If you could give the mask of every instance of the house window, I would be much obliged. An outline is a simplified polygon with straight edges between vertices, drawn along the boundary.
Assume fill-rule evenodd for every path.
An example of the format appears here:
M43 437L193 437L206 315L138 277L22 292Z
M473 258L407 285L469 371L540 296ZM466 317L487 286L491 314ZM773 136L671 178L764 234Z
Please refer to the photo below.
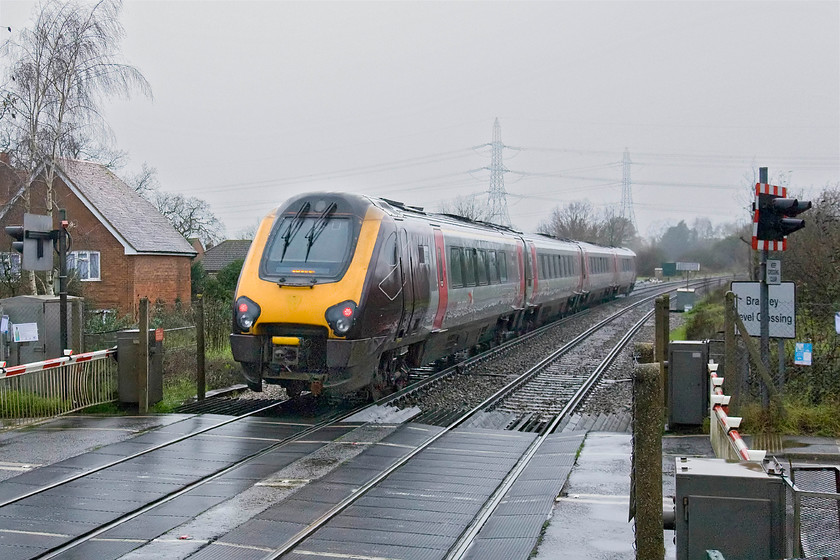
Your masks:
M17 278L20 276L21 266L21 254L16 252L9 252L7 253L0 253L0 278L7 279Z
M93 251L74 251L67 255L67 263L68 269L76 271L81 281L97 281L101 279L100 272L100 253Z

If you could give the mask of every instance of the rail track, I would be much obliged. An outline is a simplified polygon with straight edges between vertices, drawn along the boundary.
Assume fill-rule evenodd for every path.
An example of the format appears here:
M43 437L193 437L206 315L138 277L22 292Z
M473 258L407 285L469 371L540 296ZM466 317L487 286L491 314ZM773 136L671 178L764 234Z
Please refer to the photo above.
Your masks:
M532 440L495 491L484 498L474 520L448 545L449 558L463 558L501 501L561 421L583 400L605 368L650 313L640 309L662 290L657 291L594 326L520 374L503 357L517 348L533 353L526 345L560 329L562 323L547 327L440 372L429 372L407 389L373 404L373 408L422 408L414 423L440 427L431 436L407 446L407 450L389 464L285 539L281 545L265 551L265 559L281 557L302 546L340 514L358 502L412 460L447 438L458 437L459 430L500 429L531 432ZM208 436L218 434L224 437L226 427L271 411L301 405L281 400L242 403L228 399L212 399L213 414L241 414L223 421L194 421L200 426L175 437L152 433L133 442L143 448L114 460L97 458L94 464L69 475L66 468L39 470L41 483L33 490L21 485L16 488L0 484L0 536L26 532L27 524L14 521L22 511L41 511L46 503L63 503L71 510L77 502L91 500L90 493L119 481L142 493L142 498L124 500L112 511L98 511L92 523L74 524L67 520L36 545L21 550L20 558L69 558L90 556L91 544L108 540L109 536L201 488L251 465L264 467L266 473L279 469L270 460L285 453L296 443L304 443L310 451L313 439L328 440L359 427L360 423L345 422L364 407L352 407L300 423L264 421L274 436L253 438L264 441L232 450L222 464L194 464L188 477L168 466L184 446L199 445L199 457L212 457L218 449L206 449ZM481 401L475 405L453 407L421 404L425 395L435 395L454 377L491 381L479 391L470 396ZM593 343L591 338L622 316L634 316L634 328L628 329L627 320L612 329L619 333ZM583 366L580 348L589 340L589 347L614 346L608 357L589 357ZM151 533L132 543L134 548L158 536ZM177 483L161 486L157 477L178 478ZM338 430L324 438L329 429ZM26 482L17 476L14 482Z
M627 344L652 314L652 310L640 309L657 295L644 298L598 323L486 398L472 409L459 413L437 410L426 411L413 420L419 423L435 422L442 427L440 431L404 455L288 538L286 542L266 553L262 560L297 558L300 554L317 556L328 538L318 536L320 531L336 531L334 521L386 481L425 452L433 451L438 443L448 437L455 437L458 430L467 430L486 425L480 417L493 414L494 410L515 409L516 420L505 422L506 428L533 432L537 435L512 464L501 482L474 509L471 521L446 547L446 553L438 557L449 560L477 557L473 546L504 499L517 484L543 446L550 441L555 429L583 400L615 357ZM577 368L586 370L589 364L598 363L594 368L581 375L564 375L561 383L556 372L564 370L563 358L577 359L571 353L615 320L635 310L637 315L631 328L619 327L620 335L604 357ZM412 402L408 397L415 391L411 390L386 400L385 405ZM565 385L560 393L544 398L551 385ZM454 374L441 372L441 378ZM545 518L536 521L540 526ZM474 360L480 363L487 358Z

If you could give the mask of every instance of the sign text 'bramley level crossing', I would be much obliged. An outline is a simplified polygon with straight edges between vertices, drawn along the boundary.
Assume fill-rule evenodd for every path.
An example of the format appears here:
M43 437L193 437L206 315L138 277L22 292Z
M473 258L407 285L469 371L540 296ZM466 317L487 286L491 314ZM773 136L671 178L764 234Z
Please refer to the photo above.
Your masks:
M769 297L768 302L769 336L775 338L795 338L796 331L795 318L795 286L793 282L784 282L779 284L768 286ZM731 289L737 299L737 311L749 335L757 337L761 335L760 288L760 282L731 282Z

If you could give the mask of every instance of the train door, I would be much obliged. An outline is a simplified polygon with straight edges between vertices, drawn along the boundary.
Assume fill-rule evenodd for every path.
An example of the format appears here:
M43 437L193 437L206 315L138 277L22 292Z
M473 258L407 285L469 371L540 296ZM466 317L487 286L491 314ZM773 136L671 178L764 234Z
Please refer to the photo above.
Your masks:
M438 297L437 308L433 323L433 330L440 330L445 316L448 302L448 287L447 272L445 260L445 250L443 234L440 229L434 229L434 250L433 248L435 262L437 289Z
M398 336L401 338L410 331L414 310L414 301L415 297L414 282L414 272L417 260L413 253L414 245L409 242L408 233L404 227L399 231L398 238L398 248L400 256L399 262L402 303L402 311L398 329Z
M522 244L517 244L516 249L517 267L519 282L519 292L516 300L515 305L521 309L525 307L526 301L526 276L525 271L526 269L523 258L523 248Z
M579 259L580 275L581 283L580 285L581 301L586 303L591 286L590 272L588 266L589 260L583 247L580 247Z
M529 251L530 260L529 267L532 284L530 303L532 304L536 304L536 302L539 286L537 258L535 245L530 240L527 244Z

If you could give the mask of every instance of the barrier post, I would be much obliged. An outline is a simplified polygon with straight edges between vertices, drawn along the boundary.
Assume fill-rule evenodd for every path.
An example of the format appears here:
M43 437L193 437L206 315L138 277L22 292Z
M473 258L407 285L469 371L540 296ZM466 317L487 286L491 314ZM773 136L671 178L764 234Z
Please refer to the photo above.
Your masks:
M196 344L197 390L197 400L205 400L206 386L205 355L205 320L203 300L200 294L196 302Z
M660 392L665 411L669 404L667 399L668 391L668 370L667 366L668 352L668 346L670 339L670 324L669 320L670 304L670 299L668 294L656 298L655 309L655 342L654 361L658 362L660 371L660 379L662 384Z
M633 388L633 473L635 508L632 512L635 518L635 547L637 560L664 560L664 553L662 467L662 448L663 414L660 372L660 364L650 363L635 365Z
M138 414L144 414L148 413L149 402L148 395L149 353L149 299L145 297L140 299L139 303L138 358L136 367L137 375L138 407Z

